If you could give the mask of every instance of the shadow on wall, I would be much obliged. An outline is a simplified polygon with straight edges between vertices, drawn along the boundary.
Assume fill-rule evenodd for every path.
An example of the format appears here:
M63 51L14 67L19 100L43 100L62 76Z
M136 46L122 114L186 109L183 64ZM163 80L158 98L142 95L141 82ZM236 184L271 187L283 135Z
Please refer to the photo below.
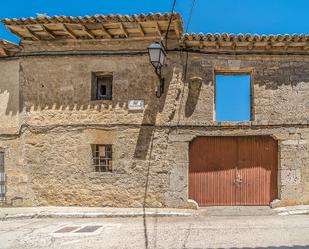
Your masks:
M169 88L172 80L172 78L176 77L175 67L170 73L170 70L166 76L165 83L165 93L159 98L155 98L155 90L151 93L154 97L150 99L146 109L145 108L144 116L142 121L142 125L139 132L138 139L136 145L134 156L135 159L145 160L151 143L151 139L153 135L156 121L158 114L162 112L164 108L166 102L167 94ZM154 86L158 83L158 79L155 77Z
M18 100L17 102L16 99L15 99L17 95L16 96L12 96L12 92L11 94L10 91L6 89L5 90L0 88L0 115L13 116L17 115L19 112Z
M188 117L192 116L193 113L196 107L197 103L198 102L202 84L202 78L198 77L194 77L190 79L189 86L189 90L188 95L185 106L185 116Z

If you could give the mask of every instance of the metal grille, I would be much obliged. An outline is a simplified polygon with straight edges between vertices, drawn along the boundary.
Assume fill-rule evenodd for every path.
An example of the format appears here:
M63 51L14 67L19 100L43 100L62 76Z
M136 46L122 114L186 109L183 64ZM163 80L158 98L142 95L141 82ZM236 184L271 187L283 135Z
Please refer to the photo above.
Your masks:
M97 172L112 172L112 145L94 145L93 161L96 173Z
M5 186L6 178L5 180L4 165L4 152L0 152L0 202L6 201L5 200L5 193L6 191Z

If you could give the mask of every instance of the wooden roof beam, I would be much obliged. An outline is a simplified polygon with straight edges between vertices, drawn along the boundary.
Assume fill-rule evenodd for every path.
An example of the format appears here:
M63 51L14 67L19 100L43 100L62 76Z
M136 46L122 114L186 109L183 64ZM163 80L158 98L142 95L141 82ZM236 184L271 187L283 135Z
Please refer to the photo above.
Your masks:
M7 25L5 27L10 30L10 32L17 36L22 38L23 40L24 38L25 37L18 32L14 30L11 26Z
M6 50L2 47L0 45L0 56L7 56L8 54Z
M220 41L216 41L215 45L216 49L220 49L221 45Z
M34 40L40 40L40 37L39 36L35 34L35 32L31 30L28 26L25 26L25 27L27 30L31 35Z
M95 35L93 35L93 33L84 25L82 25L82 28L85 33L92 39L95 39Z
M162 33L159 25L158 22L155 22L155 28L160 37L162 37Z
M141 24L139 23L137 23L138 28L140 32L143 37L145 36L145 33Z
M77 37L73 32L73 31L69 29L65 23L62 24L62 25L66 34L68 34L71 38L76 39L77 39Z
M114 38L112 36L107 30L104 26L105 25L101 24L102 31L111 39Z
M119 26L122 32L125 36L127 39L129 36L123 24L123 22L122 24L120 21Z
M46 33L51 37L54 39L56 39L56 38L52 32L51 33L51 29L50 31L43 23L41 26Z

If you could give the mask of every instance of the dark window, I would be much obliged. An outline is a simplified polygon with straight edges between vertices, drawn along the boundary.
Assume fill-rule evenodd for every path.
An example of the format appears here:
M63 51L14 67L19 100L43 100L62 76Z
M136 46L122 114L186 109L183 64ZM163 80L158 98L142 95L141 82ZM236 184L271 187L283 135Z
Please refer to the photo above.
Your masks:
M0 202L1 202L5 200L5 180L4 163L4 152L1 152L0 150Z
M236 122L243 121L250 121L251 117L251 92L250 75L216 75L215 113L215 117L216 121L232 121Z
M112 172L112 145L93 145L93 159L94 167L96 172Z
M95 73L93 74L92 87L92 100L112 100L112 88L113 78L112 74L108 73L109 74L103 73Z

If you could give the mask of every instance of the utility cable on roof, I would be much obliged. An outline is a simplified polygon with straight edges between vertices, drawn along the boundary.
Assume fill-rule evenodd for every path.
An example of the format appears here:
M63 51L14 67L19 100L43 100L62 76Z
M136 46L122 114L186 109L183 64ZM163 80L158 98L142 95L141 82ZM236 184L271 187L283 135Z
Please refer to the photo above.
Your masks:
M174 0L171 13L167 29L165 39L165 47L167 50L168 36L168 35L172 19L173 19L174 10L176 3L177 0Z
M191 19L193 12L194 7L196 2L196 0L192 0L192 3L191 8L189 14L188 20L186 28L185 33L187 33L190 25Z

